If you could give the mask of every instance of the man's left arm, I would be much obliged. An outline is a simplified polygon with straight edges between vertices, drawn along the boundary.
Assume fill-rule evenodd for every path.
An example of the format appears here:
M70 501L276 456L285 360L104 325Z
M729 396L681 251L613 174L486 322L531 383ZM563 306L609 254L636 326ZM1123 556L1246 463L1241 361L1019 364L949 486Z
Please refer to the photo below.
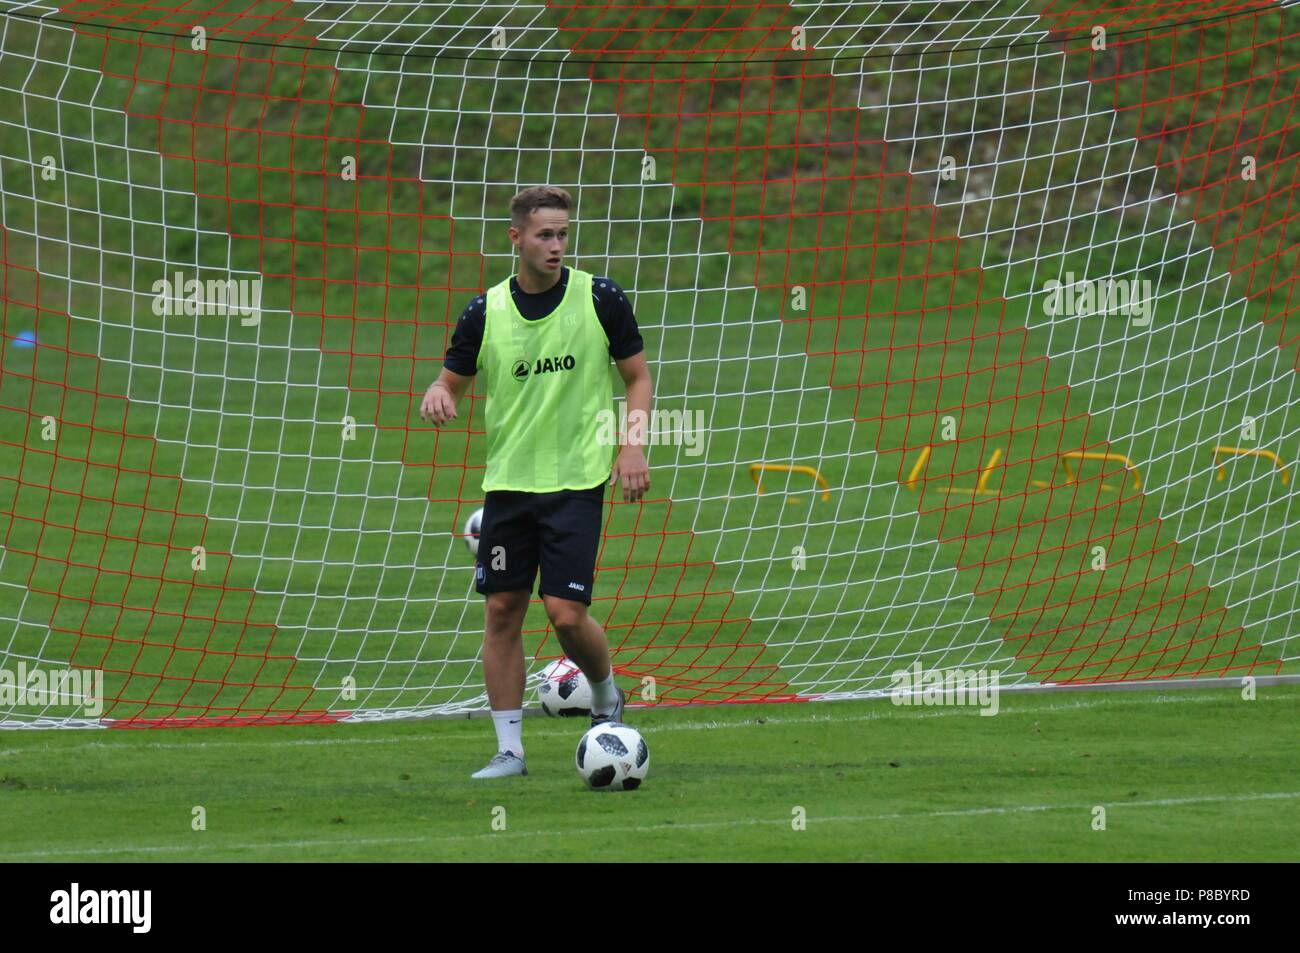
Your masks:
M649 489L650 479L644 449L648 442L652 391L652 381L643 350L629 357L615 362L626 388L627 423L628 433L624 435L621 446L611 474L610 485L616 485L620 475L623 480L623 494L625 502L638 502Z

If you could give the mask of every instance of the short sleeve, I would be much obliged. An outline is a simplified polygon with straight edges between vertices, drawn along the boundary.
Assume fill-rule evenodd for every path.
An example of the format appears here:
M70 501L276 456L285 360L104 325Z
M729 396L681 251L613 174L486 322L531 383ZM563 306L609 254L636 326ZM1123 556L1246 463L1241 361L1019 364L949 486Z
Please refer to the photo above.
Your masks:
M479 354L483 339L486 315L484 296L478 296L468 304L458 320L443 365L453 373L463 376L474 376L477 372Z
M617 361L636 355L644 350L644 343L630 301L621 287L607 277L592 276L592 293L597 313L608 339L610 356Z

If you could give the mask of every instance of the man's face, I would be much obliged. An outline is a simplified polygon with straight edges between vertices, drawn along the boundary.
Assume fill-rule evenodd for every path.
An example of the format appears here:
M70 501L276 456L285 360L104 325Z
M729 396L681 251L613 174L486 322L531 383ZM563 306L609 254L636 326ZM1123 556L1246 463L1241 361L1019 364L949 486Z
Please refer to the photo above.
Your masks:
M520 251L521 267L530 269L538 278L558 277L567 244L569 220L569 214L566 210L543 208L533 210L528 221L522 230L512 225L509 230L510 239Z

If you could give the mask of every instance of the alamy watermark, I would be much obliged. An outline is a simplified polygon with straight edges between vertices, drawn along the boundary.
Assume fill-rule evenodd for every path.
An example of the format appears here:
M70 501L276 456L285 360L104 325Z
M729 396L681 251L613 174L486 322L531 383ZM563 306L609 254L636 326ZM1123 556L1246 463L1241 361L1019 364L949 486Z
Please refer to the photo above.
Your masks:
M628 413L626 404L619 404L617 416L613 410L598 411L598 441L601 446L619 446L625 434L627 443L643 446L667 445L684 446L686 456L700 456L704 451L703 443L705 426L704 411L654 409L648 420L645 412L638 410Z
M170 316L239 315L241 325L250 326L260 324L261 278L243 279L230 278L201 280L197 278L185 278L183 273L178 271L173 276L158 279L151 285L154 296L151 306L153 313L160 317Z
M55 708L79 709L86 717L99 717L104 709L104 672L99 669L58 669L46 670L38 667L28 668L26 662L20 662L16 669L0 667L0 709L12 710L27 707L35 707L44 710Z
M1074 272L1066 272L1061 280L1051 279L1044 284L1043 312L1048 316L1124 315L1130 317L1132 325L1144 327L1151 323L1154 304L1153 283L1148 279L1117 280L1113 278L1099 279L1076 278Z
M981 716L997 715L999 708L1000 672L983 669L924 669L918 659L910 668L897 670L891 674L890 696L894 705L949 706L979 706Z
M135 934L149 933L151 926L152 891L148 889L85 889L77 882L72 882L68 890L54 890L50 896L51 906L49 920L54 925L95 925L118 924L130 926Z

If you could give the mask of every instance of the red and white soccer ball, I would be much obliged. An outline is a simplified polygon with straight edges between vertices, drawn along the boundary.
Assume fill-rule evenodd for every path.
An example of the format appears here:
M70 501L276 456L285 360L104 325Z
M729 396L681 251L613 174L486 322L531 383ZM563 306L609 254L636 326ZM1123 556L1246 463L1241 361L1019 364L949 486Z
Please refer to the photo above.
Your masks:
M544 712L550 716L573 716L588 717L591 713L592 694L589 681L577 666L568 659L559 659L549 664L542 672L542 679L537 690L539 702Z
M586 732L580 741L576 752L575 761L578 772L590 789L600 791L635 790L648 774L649 760L648 748L640 733L626 724L610 722L593 727Z
M484 509L480 508L471 514L465 524L463 538L467 546L473 555L477 558L483 513Z

